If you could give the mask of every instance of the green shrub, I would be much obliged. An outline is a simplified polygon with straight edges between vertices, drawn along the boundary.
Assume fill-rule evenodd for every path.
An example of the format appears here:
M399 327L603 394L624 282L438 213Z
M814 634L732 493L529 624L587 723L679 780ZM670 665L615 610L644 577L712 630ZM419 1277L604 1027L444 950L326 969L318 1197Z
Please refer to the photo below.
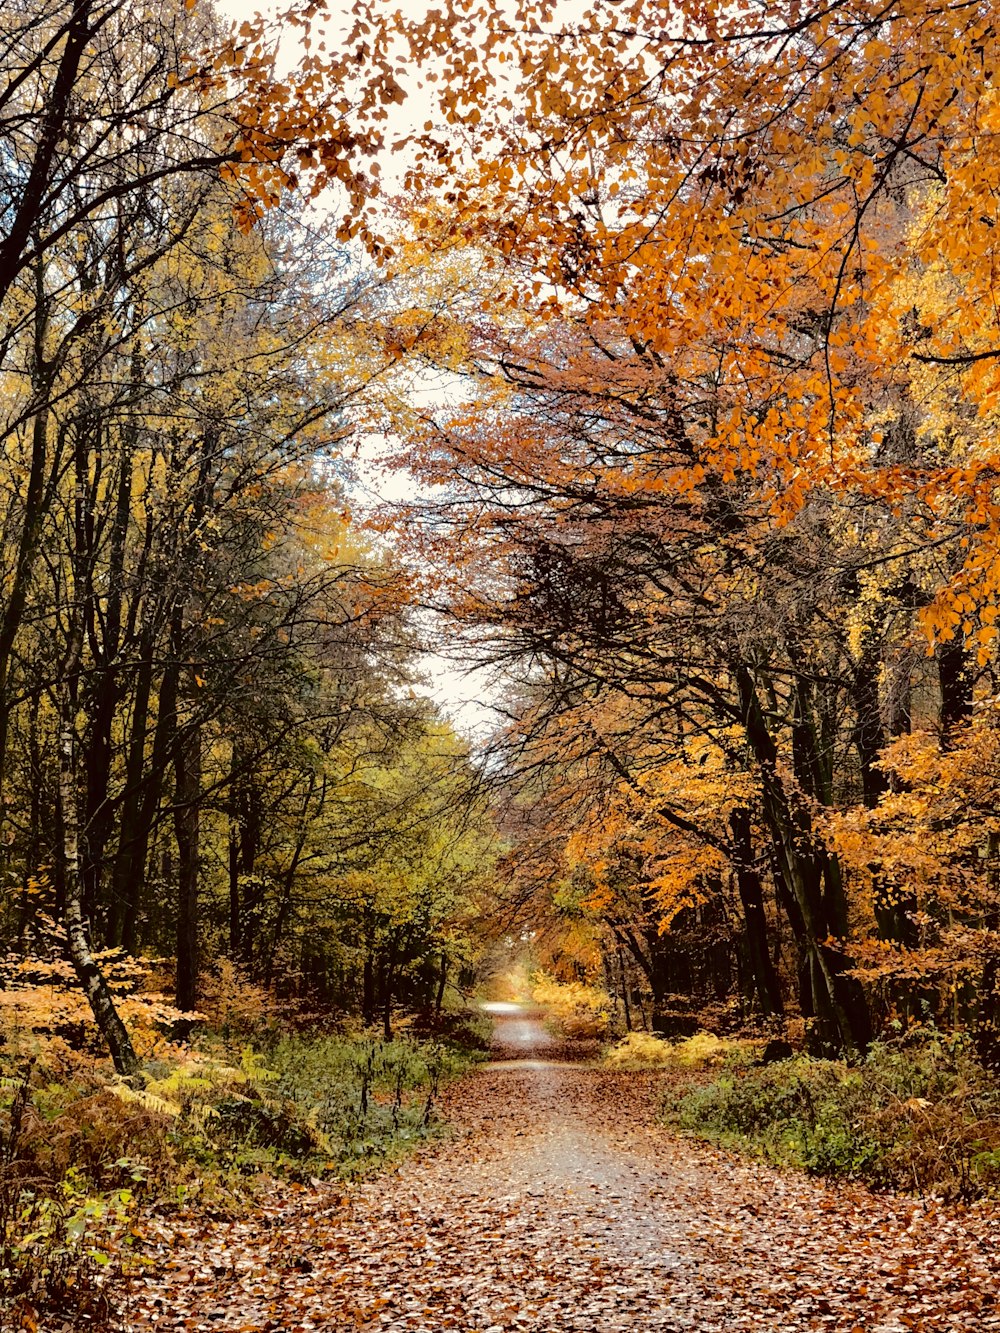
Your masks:
M211 1101L211 1115L198 1117L193 1106L176 1122L177 1141L193 1140L202 1163L247 1174L265 1169L299 1177L330 1174L352 1175L390 1159L435 1129L434 1111L440 1086L468 1067L470 1056L444 1043L285 1034L274 1041L262 1055L246 1050L241 1059L243 1085L220 1085L224 1094Z
M875 1045L861 1066L800 1056L766 1066L729 1066L708 1086L690 1087L672 1096L669 1117L681 1128L760 1153L771 1160L821 1175L859 1177L876 1187L933 1192L965 1199L998 1192L1000 1185L1000 1091L972 1057L965 1040L925 1031L906 1043Z
M407 1030L409 1035L419 1041L439 1041L472 1055L484 1055L490 1050L493 1034L493 1022L480 1008L463 1005L456 1007L446 1007L439 1013L432 1010L419 1011L413 1018Z

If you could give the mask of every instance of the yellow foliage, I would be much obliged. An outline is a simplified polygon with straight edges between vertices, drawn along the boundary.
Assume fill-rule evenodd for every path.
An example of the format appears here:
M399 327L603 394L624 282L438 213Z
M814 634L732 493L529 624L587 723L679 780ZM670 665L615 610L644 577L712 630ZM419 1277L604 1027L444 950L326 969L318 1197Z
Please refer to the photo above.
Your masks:
M0 990L0 1027L14 1045L41 1049L47 1057L62 1061L68 1044L79 1049L100 1050L102 1045L93 1013L70 964L59 956L49 959L11 956L0 962L0 977L5 983ZM150 960L132 958L116 950L105 950L95 955L105 975L117 1008L141 1059L170 1052L172 1046L166 1034L178 1022L200 1018L200 1014L181 1012L161 993L140 990L152 967Z
M607 1063L615 1067L678 1064L688 1067L700 1067L717 1063L736 1045L707 1032L701 1032L677 1043L672 1043L646 1032L632 1032L610 1049L605 1058Z
M733 1048L734 1043L727 1042L712 1033L700 1032L674 1045L674 1058L681 1064L691 1066L699 1066L716 1063L721 1060L727 1051Z
M993 945L990 923L995 917L997 896L997 856L1000 845L1000 732L996 707L982 706L970 722L942 743L941 736L922 730L898 738L883 753L881 766L896 779L874 809L855 808L826 814L820 826L852 880L858 937L853 946L856 974L872 984L891 979L915 980L938 987L944 997L976 977ZM891 910L901 913L906 923L906 939L874 939L872 919Z
M259 1029L269 1017L274 1016L278 1005L265 988L249 982L238 966L224 957L216 963L210 973L203 977L201 987L201 1004L211 1025L225 1033L243 1033Z
M633 1031L629 1033L609 1050L605 1058L606 1062L613 1066L648 1065L656 1065L668 1063L674 1057L674 1048L669 1042L648 1032Z
M219 1092L238 1091L275 1080L278 1076L264 1067L254 1053L246 1051L240 1068L197 1056L190 1057L161 1078L150 1081L142 1088L135 1088L123 1082L111 1084L111 1090L121 1101L140 1105L148 1111L174 1118L195 1108L208 1115L213 1114L209 1102Z
M576 981L565 983L545 973L538 973L532 988L532 999L547 1009L566 1035L572 1037L602 1037L607 1029L611 1000L602 988Z

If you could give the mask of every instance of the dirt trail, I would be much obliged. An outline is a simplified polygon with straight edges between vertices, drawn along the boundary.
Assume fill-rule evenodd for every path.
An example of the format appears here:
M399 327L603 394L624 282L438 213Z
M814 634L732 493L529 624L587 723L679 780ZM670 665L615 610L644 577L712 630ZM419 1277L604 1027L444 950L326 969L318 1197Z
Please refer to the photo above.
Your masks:
M454 1088L445 1111L457 1129L445 1144L342 1197L323 1187L281 1201L238 1226L211 1226L185 1238L167 1269L145 1280L129 1324L134 1329L233 1329L290 1333L314 1329L479 1333L719 1333L723 1330L862 1330L866 1333L986 1333L1000 1328L994 1303L1000 1264L993 1242L998 1214L874 1196L852 1187L829 1188L672 1137L655 1124L662 1076L611 1071L571 1062L534 1016L516 1011L496 1014L496 1060Z

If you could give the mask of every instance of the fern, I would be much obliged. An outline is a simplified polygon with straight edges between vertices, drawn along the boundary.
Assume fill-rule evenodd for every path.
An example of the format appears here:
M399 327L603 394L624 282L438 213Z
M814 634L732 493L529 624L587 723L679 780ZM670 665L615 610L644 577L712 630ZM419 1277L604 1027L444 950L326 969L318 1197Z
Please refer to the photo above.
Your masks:
M109 1091L123 1103L138 1105L149 1112L175 1118L182 1113L183 1107L179 1104L153 1092L148 1088L135 1088L124 1082L114 1082L109 1085Z

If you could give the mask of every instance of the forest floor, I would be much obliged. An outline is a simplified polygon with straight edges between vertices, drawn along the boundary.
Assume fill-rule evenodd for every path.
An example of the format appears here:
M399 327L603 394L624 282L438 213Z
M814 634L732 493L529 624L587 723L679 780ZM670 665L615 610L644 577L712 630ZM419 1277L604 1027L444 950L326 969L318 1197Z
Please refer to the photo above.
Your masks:
M287 1188L243 1221L164 1225L153 1246L154 1265L137 1284L128 1307L126 1328L291 1333L315 1329L479 1333L642 1333L834 1330L880 1333L1000 1330L1000 1213L993 1206L964 1209L929 1200L873 1195L861 1187L822 1184L671 1135L657 1120L665 1075L598 1067L549 1035L536 1015L516 1010L497 1014L494 1058L449 1090L444 1110L453 1132L394 1171L356 1186Z

